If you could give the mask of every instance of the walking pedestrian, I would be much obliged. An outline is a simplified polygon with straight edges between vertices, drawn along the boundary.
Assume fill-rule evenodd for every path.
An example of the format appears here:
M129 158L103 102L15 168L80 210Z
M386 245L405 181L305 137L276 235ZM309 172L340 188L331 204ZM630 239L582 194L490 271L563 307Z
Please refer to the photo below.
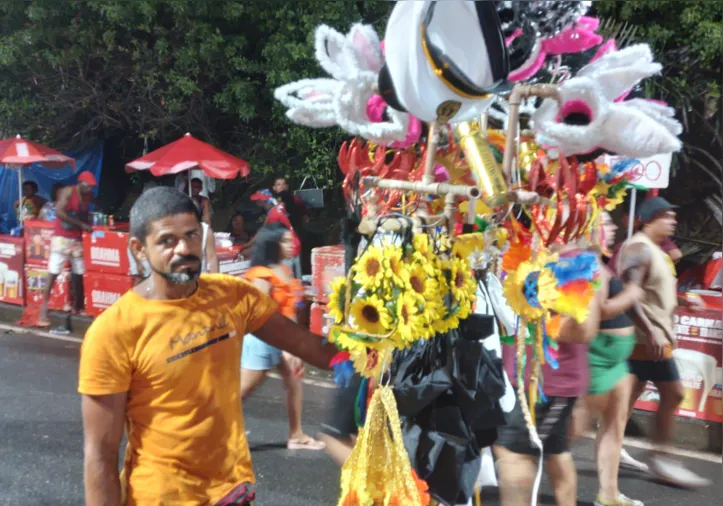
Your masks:
M281 376L287 393L287 411L289 423L289 437L287 443L289 449L323 450L326 445L303 433L301 425L302 401L302 380L304 373L304 364L298 358L263 341L252 334L245 335L241 363L241 392L242 400L246 399L262 384L270 370L276 369ZM303 301L303 286L293 275L289 267L282 263L293 253L293 241L291 231L281 223L272 223L264 226L256 235L251 265L245 276L258 290L269 296L278 304L279 312L284 316L295 321L298 307Z

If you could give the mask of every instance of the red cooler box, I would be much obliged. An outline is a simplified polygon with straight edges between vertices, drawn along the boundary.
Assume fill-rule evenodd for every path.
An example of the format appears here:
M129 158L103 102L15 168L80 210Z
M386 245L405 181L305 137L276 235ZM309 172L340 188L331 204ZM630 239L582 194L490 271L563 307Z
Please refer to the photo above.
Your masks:
M312 275L312 285L316 292L316 300L320 302L325 302L330 292L330 287L331 283L335 278L345 275L344 264L344 247L340 245L313 248L311 255Z
M49 222L36 220L26 220L24 224L25 254L25 263L37 266L47 267L50 253L51 240L54 234L54 226L53 222Z
M95 230L91 233L83 233L83 245L85 265L86 271L93 272L99 272L126 276L130 274L130 264L128 254L128 234L124 232L120 232L107 230Z
M250 259L239 256L237 251L218 248L217 253L219 264L219 269L220 273L238 277L242 277L249 268L250 266Z
M124 276L93 272L87 272L84 277L85 310L88 315L97 316L114 303L125 293L133 287L133 278L129 276Z
M24 305L24 291L23 287L24 263L24 242L23 238L0 235L0 302L20 305Z
M42 304L43 300L43 294L48 282L48 274L45 268L37 267L30 265L25 265L25 276L26 304L29 306L38 306ZM59 311L71 311L70 290L70 270L64 269L62 273L57 278L52 291L49 303L49 309Z
M333 325L333 318L328 314L328 310L326 305L318 303L313 303L310 310L309 327L311 332L318 335L327 336L331 326Z

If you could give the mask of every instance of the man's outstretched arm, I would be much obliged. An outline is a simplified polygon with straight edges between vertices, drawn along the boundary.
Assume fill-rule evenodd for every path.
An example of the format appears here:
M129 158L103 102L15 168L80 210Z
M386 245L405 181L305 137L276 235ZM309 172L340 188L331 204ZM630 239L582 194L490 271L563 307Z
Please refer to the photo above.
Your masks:
M322 344L322 337L315 334L277 312L271 316L267 322L254 332L257 337L271 345L287 352L320 369L330 369L330 361L338 351L337 347L332 344Z

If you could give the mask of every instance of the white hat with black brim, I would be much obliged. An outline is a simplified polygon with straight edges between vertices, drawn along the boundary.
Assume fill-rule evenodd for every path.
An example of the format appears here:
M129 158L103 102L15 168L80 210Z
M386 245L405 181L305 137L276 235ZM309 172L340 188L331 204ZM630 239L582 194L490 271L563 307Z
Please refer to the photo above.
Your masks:
M398 1L390 17L385 33L385 65L379 76L380 94L393 108L410 113L424 121L462 121L474 118L495 100L493 94L509 91L511 85L506 81L509 71L509 60L494 3L457 0L444 1L425 0L421 1Z

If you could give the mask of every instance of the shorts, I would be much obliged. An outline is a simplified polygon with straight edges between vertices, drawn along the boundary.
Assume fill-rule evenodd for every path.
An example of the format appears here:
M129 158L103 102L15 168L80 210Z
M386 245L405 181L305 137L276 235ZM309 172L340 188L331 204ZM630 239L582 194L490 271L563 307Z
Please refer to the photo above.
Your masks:
M591 343L588 353L590 381L588 394L597 395L611 391L630 372L628 361L635 345L635 335L632 333L626 336L611 334L603 332L599 332Z
M359 434L355 416L355 407L362 381L362 377L358 374L354 374L351 379L349 385L337 388L333 402L326 423L322 424L322 432L337 439L347 439L353 435Z
M569 433L568 429L576 398L554 397L548 397L547 402L539 403L535 406L536 416L536 425L539 437L543 444L543 456L556 455L569 452ZM539 449L532 444L527 426L518 399L511 412L507 414L507 424L498 428L498 435L495 445L500 446L514 453L532 455L539 455Z
M50 253L48 263L48 272L53 275L60 275L69 260L72 274L83 275L85 271L82 240L58 236L54 236L51 240Z
M241 362L241 367L244 369L260 371L265 371L273 369L281 363L282 351L268 344L251 334L246 334L243 340Z
M651 382L655 383L670 382L675 382L680 380L679 372L676 364L675 359L666 359L661 361L643 360L629 360L630 371L642 382Z

